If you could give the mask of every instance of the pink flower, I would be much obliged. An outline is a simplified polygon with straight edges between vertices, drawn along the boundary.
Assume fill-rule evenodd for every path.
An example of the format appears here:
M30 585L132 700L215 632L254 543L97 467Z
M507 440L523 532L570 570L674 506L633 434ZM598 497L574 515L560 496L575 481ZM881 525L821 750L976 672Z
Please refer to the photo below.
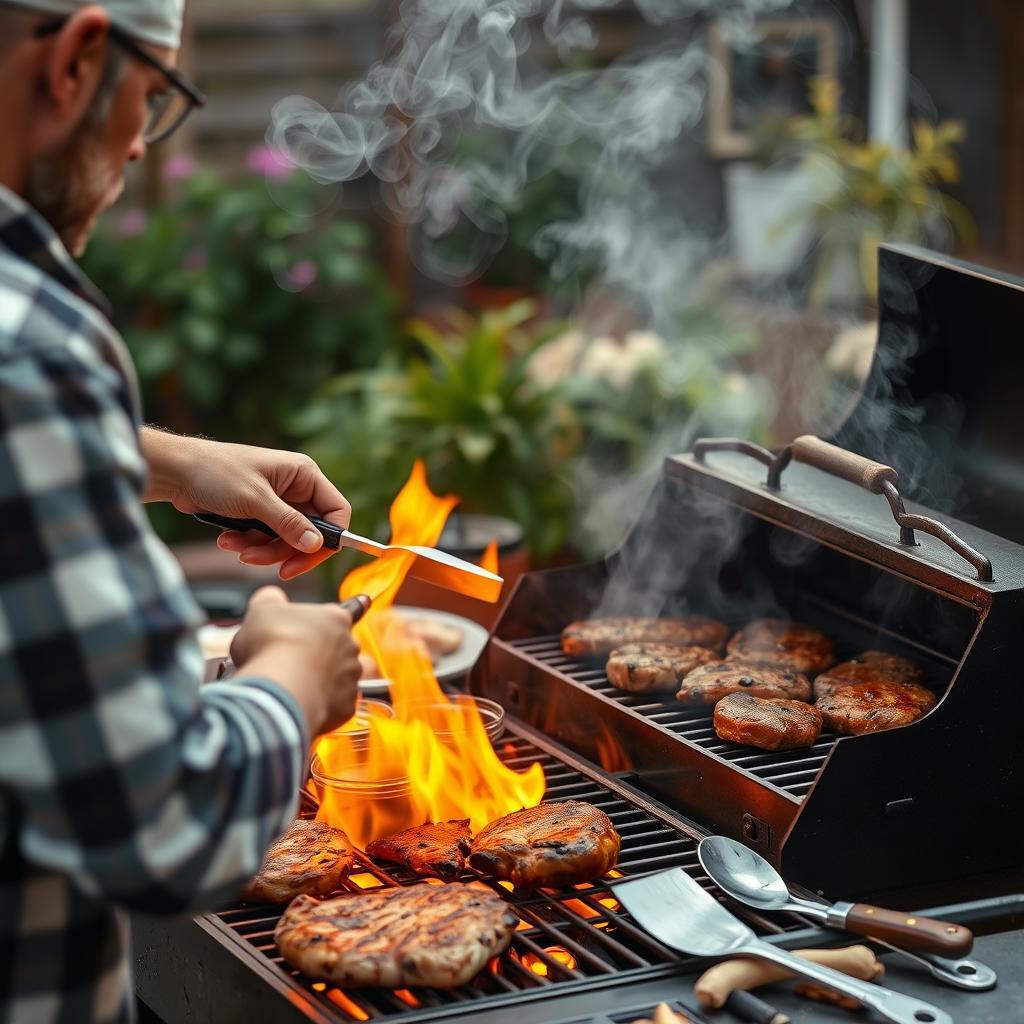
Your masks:
M146 213L138 208L132 208L123 213L117 222L117 233L126 238L139 236L145 232L148 221Z
M249 151L247 165L253 173L261 174L268 179L278 181L283 180L290 176L296 166L281 151L268 146L261 146Z
M288 272L288 280L292 285L301 290L306 288L313 284L316 280L318 275L318 269L316 264L311 260L306 259L298 262Z
M192 271L198 271L206 268L206 255L205 250L201 247L197 246L189 250L183 255L182 264L185 269Z
M162 175L165 181L172 182L186 179L192 176L196 169L196 162L189 154L179 153L172 156L164 162L162 169Z

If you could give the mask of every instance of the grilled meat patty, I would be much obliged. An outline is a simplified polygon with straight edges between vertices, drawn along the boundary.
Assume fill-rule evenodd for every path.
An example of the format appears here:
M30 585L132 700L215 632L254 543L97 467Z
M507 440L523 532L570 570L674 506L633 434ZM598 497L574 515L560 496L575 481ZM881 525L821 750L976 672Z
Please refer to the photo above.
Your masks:
M627 643L644 642L656 642L673 643L685 646L699 646L721 651L728 635L728 627L722 622L703 616L687 616L680 618L644 618L634 617L598 618L570 623L562 632L562 646L565 653L578 656L607 654Z
M285 904L300 894L323 896L337 889L354 864L352 847L345 832L322 821L295 819L287 830L270 848L258 873L242 892L242 898L249 901Z
M609 681L619 689L639 693L676 690L686 675L698 666L718 659L719 654L707 648L669 643L640 642L625 644L610 653L606 668Z
M822 725L822 715L813 705L797 700L757 697L748 692L735 692L723 698L714 706L713 723L716 734L721 739L772 751L811 746L818 738Z
M469 982L491 958L506 949L518 919L500 897L480 883L443 885L418 884L400 888L383 888L346 894L321 902L299 895L284 912L275 930L275 941L285 960L310 978L347 986L412 987L450 988Z
M434 823L429 822L370 842L366 848L366 853L378 858L403 864L419 875L435 875L447 881L455 880L465 869L465 857L469 850L470 831L468 818Z
M469 860L472 867L487 875L512 882L515 887L559 887L588 881L600 877L615 866L620 848L620 839L606 813L589 804L577 801L546 803L514 812L488 824L473 840Z
M731 693L744 692L763 698L780 698L806 701L811 699L812 688L809 679L802 673L783 667L730 660L716 660L702 665L690 672L681 683L675 699L692 703L714 704Z
M880 680L871 682L836 685L818 699L815 705L821 713L825 727L840 733L861 734L904 726L912 723L934 707L937 698L931 691L916 683L903 683Z
M812 675L822 672L834 663L834 645L825 634L810 626L781 619L762 619L747 624L730 639L727 648L727 656L731 659L768 664Z
M869 650L848 661L837 664L814 679L814 694L819 698L832 692L836 687L851 684L881 682L922 684L926 677L922 668L910 660L884 652Z

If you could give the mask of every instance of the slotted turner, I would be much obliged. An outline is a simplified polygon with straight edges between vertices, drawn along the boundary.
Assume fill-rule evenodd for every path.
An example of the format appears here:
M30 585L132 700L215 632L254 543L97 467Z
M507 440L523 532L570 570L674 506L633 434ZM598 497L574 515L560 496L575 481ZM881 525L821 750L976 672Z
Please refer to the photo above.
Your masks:
M345 546L376 557L394 553L407 553L415 556L408 575L487 602L497 602L501 593L503 578L471 563L434 548L419 546L384 545L341 528L321 518L309 516L310 521L323 537L325 547L335 549ZM201 522L220 528L241 531L256 530L274 538L277 533L262 520L233 518L200 511L194 517Z
M897 1024L954 1024L951 1016L933 1005L871 983L867 983L806 960L757 938L753 931L736 918L681 869L677 868L645 877L613 884L614 895L643 928L669 947L691 955L712 957L747 956L769 960L813 981L848 995Z

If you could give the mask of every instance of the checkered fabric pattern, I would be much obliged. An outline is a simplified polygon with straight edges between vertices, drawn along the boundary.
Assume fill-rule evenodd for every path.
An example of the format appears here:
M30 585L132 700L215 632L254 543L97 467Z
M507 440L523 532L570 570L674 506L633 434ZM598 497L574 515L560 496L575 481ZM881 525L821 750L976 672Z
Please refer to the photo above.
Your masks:
M135 381L122 341L96 306L100 300L49 227L15 195L0 187L0 1022L82 1024L133 1019L125 909L166 915L200 909L230 896L259 866L264 850L294 816L308 742L303 717L293 699L272 681L242 678L199 687L203 662L193 634L202 617L173 558L151 530L141 504L145 467L137 442L138 414Z

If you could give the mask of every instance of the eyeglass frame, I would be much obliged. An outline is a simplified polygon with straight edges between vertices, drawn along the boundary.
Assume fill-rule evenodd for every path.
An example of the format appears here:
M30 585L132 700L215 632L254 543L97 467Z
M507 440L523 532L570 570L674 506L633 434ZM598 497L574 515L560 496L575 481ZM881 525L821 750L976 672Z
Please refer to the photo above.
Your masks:
M194 110L205 105L208 98L182 74L177 69L169 67L148 51L131 36L114 24L109 24L107 30L109 37L130 55L160 72L176 90L186 97L187 104L181 117L160 135L145 140L147 145L162 142L177 130ZM66 16L43 23L35 28L33 35L37 37L42 37L59 32L67 20Z

